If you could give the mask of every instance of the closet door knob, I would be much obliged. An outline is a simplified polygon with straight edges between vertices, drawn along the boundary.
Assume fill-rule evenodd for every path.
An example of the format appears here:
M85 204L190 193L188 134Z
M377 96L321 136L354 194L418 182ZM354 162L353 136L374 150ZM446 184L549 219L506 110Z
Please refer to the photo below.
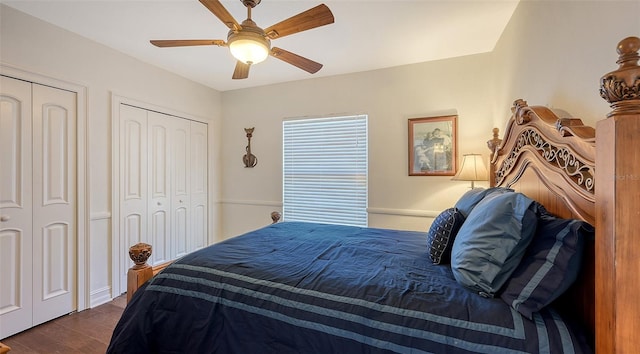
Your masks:
M157 202L157 205L160 206L162 205L161 202Z
M6 216L2 215L4 216L0 216L0 222L6 222L10 220L10 216Z

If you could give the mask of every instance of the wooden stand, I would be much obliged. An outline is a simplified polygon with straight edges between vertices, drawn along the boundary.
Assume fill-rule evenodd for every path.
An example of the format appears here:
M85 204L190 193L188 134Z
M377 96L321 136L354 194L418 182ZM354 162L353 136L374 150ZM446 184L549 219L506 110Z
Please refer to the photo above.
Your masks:
M130 301L133 295L143 284L172 263L172 261L153 266L149 265L147 262L152 253L152 246L144 243L139 243L129 248L129 255L135 265L128 270L127 275L127 303ZM274 224L280 221L282 216L280 212L274 211L270 213L270 215L273 225Z
M640 38L630 37L621 41L618 46L620 68L604 76L601 80L601 96L611 104L612 110L607 119L597 123L597 162L596 179L598 183L596 191L596 295L596 353L636 353L638 344L638 333L640 329L640 303L637 292L640 266L638 247L640 240L640 176L637 171L640 164L640 68L637 64L639 58Z
M153 274L153 268L146 262L152 253L152 249L151 245L143 243L139 243L129 248L129 255L135 264L135 265L127 271L127 302L129 302L137 289L148 280L152 278Z

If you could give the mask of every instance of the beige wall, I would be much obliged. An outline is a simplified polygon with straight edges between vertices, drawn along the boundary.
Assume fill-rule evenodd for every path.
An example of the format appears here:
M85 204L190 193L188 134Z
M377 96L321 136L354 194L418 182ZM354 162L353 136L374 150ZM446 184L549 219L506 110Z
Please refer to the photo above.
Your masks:
M168 109L172 112L182 112L209 122L211 166L219 169L221 96L219 92L142 62L128 56L22 13L4 5L0 5L0 62L5 66L84 86L87 90L86 110L87 124L87 140L89 161L87 163L89 184L87 195L89 201L87 242L89 247L89 305L105 301L111 298L112 249L111 160L111 96L115 94ZM219 173L215 172L211 181L211 197L216 203L219 199ZM215 234L219 228L217 202L210 215Z
M488 150L483 143L491 137L492 108L491 77L491 55L484 54L428 63L326 78L322 78L223 93L223 135L225 139L223 150L223 236L228 237L264 225L271 209L281 210L282 178L282 120L289 117L318 116L349 114L367 114L369 118L369 225L375 227L426 230L430 223L429 215L434 215L453 204L470 184L462 182L452 182L449 177L408 176L408 132L407 119L412 118L454 114L458 115L459 153L479 152L488 157ZM260 160L255 168L244 168L241 160L246 142L243 127L255 127L251 150Z
M587 124L594 126L596 121L603 119L610 110L608 105L599 95L599 81L601 76L617 68L616 46L620 40L629 36L640 36L640 1L536 1L526 0L520 2L493 53L496 68L495 93L495 125L501 128L505 126L511 103L518 98L526 99L530 105L542 105L567 111L574 117L581 118Z
M0 4L0 61L4 64L87 87L89 195L90 292L94 301L100 301L109 290L111 279L111 93L210 120L211 180L213 203L222 202L220 210L213 208L210 215L213 221L221 214L222 221L213 225L212 238L217 241L270 223L268 212L281 209L281 123L283 118L365 113L369 116L369 192L370 226L420 230L427 230L433 216L453 204L468 187L468 183L451 181L449 177L408 177L407 172L407 118L458 114L459 155L475 152L488 156L485 141L490 138L492 126L504 127L514 98L523 98L532 103L563 109L593 125L610 110L598 94L598 81L601 75L616 68L615 46L620 39L631 35L640 36L640 1L527 1L521 2L493 53L326 78L320 78L250 89L219 93L18 12ZM246 146L245 127L255 127L251 148L260 161L254 169L244 168L241 159Z
M549 1L525 0L520 3L497 45L492 53L368 72L223 93L223 134L225 138L223 164L223 237L229 237L263 225L270 210L281 208L281 120L287 117L364 113L369 115L369 190L370 226L425 230L431 222L431 216L452 205L465 190L466 183L450 181L447 177L407 177L407 118L454 113L459 115L459 154L476 152L488 155L485 142L490 136L492 127L504 128L510 115L511 103L519 97L534 105L543 105L566 111L592 125L609 111L607 103L598 96L599 77L616 68L615 47L620 39L633 35L640 36L640 1ZM256 127L252 143L253 152L261 160L255 169L244 169L240 159L246 143L242 127Z

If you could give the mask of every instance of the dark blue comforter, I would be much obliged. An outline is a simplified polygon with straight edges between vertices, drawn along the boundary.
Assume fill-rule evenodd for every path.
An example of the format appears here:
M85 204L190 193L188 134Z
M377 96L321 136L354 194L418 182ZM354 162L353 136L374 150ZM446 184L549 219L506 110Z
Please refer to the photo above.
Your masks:
M305 223L284 222L236 237L193 253L172 264L135 294L114 331L108 353L377 353L391 352L412 353L504 353L574 353L588 352L574 330L553 310L544 310L531 321L523 317L501 300L483 298L457 284L448 265L431 265L427 252L425 233Z

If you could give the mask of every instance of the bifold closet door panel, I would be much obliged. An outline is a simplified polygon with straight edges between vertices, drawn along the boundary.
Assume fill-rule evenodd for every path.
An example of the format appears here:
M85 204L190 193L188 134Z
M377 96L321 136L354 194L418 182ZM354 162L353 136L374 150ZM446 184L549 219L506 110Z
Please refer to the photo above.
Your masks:
M33 306L32 301L32 237L33 233L32 222L32 141L31 137L32 123L31 83L6 77L0 75L0 251L0 312L0 339L32 327Z
M185 255L191 251L190 242L192 225L191 224L190 196L191 188L191 176L190 121L176 118L173 125L172 134L173 139L172 158L173 163L172 174L172 225L173 229L172 242L172 256L174 259Z
M147 226L148 187L147 183L148 179L147 128L147 111L139 108L126 105L120 105L119 140L120 175L119 176L119 224L120 254L115 258L120 260L120 289L127 289L126 280L126 274L132 263L127 253L130 246L140 242L151 243Z
M191 234L191 251L205 247L208 243L208 205L207 201L208 189L208 170L207 125L202 123L192 121L190 125L191 131L191 191L190 195L191 199L191 223L192 227Z
M34 233L33 250L34 306L33 325L37 325L69 313L75 309L76 224L76 114L76 93L41 85L33 84L33 228Z
M153 249L151 264L158 264L166 262L172 259L171 252L171 237L172 233L171 224L171 176L172 164L171 153L172 149L171 142L172 126L177 118L156 112L148 111L148 118L148 184L148 222L151 242Z

